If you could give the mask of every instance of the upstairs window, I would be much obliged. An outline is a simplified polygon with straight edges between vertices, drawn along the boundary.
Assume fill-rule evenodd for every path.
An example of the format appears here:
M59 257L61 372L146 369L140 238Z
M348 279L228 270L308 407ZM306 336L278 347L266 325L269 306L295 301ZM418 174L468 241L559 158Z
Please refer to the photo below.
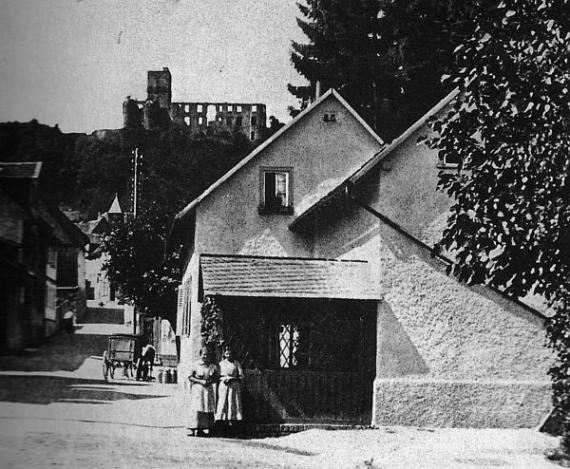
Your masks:
M271 169L262 169L261 182L261 199L259 211L263 214L289 214L293 213L293 209L291 193L291 173L290 169Z
M338 116L336 112L334 111L325 111L323 114L323 121L329 123L333 123L338 122Z

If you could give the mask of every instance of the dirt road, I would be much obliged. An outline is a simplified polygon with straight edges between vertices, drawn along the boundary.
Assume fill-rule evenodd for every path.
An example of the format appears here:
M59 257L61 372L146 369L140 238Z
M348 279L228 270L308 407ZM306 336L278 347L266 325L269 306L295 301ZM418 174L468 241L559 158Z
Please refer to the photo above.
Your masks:
M0 360L0 467L33 469L50 467L75 468L107 467L114 468L358 468L450 468L496 468L537 469L558 467L543 458L543 450L557 445L556 439L532 430L423 429L404 427L343 431L312 430L278 438L252 439L188 438L184 429L185 391L175 385L118 380L109 384L102 379L100 355L106 338L87 329L73 338L61 336L43 347L18 356L4 357Z

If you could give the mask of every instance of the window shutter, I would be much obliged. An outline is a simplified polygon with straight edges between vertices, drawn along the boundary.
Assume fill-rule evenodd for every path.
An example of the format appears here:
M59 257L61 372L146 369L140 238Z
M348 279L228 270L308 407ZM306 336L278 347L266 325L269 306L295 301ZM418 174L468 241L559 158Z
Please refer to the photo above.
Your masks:
M177 313L181 315L182 309L184 306L184 289L182 284L178 287L177 292L178 296L177 297Z
M183 312L184 310L184 291L182 283L177 289L177 323L176 330L179 331L183 330L184 326L183 322L184 318ZM181 333L179 332L176 334L178 335Z
M183 332L186 336L190 335L190 330L191 316L190 312L191 290L191 279L188 279L181 287L183 291L182 295L183 297L182 313L183 317Z

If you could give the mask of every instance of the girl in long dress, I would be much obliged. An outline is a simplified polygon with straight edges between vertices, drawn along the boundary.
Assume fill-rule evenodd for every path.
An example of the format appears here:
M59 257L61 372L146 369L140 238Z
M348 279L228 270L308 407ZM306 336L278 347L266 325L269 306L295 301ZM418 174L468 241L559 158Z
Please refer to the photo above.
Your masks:
M223 427L235 426L243 420L241 382L244 376L242 368L239 362L233 359L231 348L225 348L223 355L223 360L219 363L220 379L218 390L218 396L217 407L215 417L217 423Z
M211 362L211 358L206 348L200 351L200 361L194 365L188 378L191 384L190 399L190 406L187 427L189 436L204 436L204 430L211 430L213 426L216 403L215 385L218 375L216 366Z

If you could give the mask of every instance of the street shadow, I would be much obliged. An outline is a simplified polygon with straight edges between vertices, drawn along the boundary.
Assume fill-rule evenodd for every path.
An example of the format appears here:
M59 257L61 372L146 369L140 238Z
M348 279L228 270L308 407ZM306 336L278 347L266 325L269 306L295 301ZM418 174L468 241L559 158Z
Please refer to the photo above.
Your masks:
M167 395L140 394L120 391L115 383L106 384L101 380L81 379L55 376L27 375L0 375L0 402L7 402L37 404L47 404L59 402L84 404L88 403L107 404L113 401L153 399L168 397ZM147 387L138 383L120 383L121 388L126 385L140 388Z
M314 456L318 454L318 453L308 451L286 446L276 445L270 444L263 442L253 441L243 440L245 439L237 440L231 440L229 439L224 441L238 444L245 447L250 447L270 450L292 454L303 456Z
M0 362L0 370L9 371L76 371L90 356L102 356L103 352L107 347L108 337L104 335L84 334L61 334L51 338L38 348L2 356Z

